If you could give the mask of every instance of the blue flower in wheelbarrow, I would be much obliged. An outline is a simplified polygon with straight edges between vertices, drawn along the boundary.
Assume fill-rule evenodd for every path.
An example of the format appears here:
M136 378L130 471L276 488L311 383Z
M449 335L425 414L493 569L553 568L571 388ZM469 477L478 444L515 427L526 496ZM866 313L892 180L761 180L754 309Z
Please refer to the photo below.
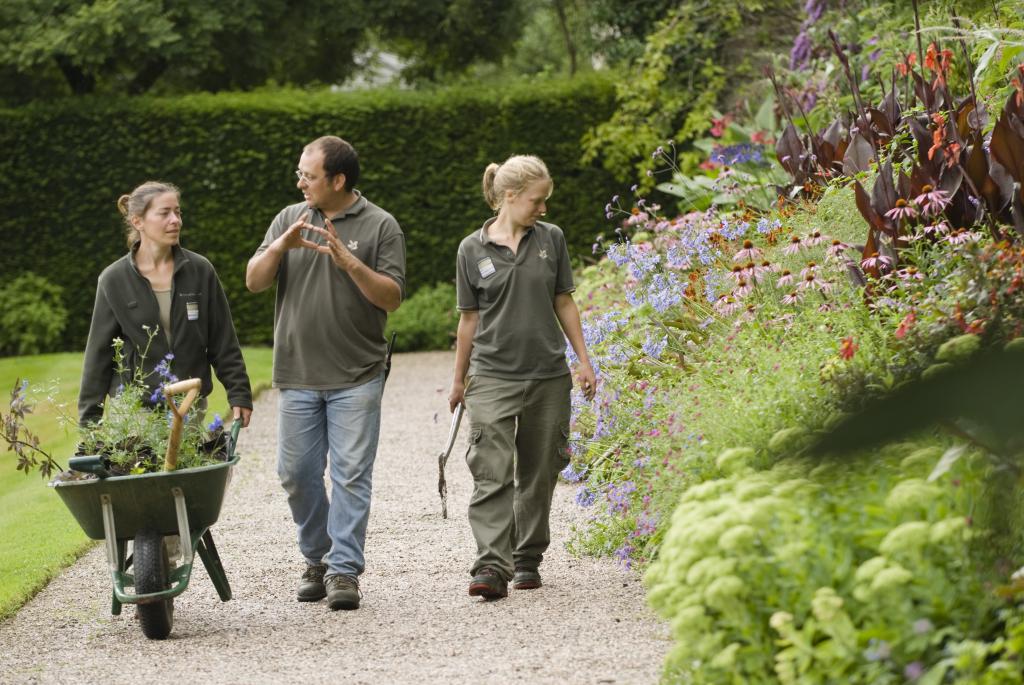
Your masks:
M214 414L214 418L207 427L210 432L215 432L221 429L224 424L222 419L219 414Z

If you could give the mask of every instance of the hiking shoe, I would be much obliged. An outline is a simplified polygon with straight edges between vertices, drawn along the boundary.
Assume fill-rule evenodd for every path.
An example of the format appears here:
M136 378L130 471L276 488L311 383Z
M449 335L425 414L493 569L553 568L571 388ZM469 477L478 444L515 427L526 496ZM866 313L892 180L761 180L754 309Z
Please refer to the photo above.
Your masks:
M527 590L539 588L542 584L540 574L536 569L516 568L512 582L513 589L518 590Z
M352 576L337 574L333 574L326 577L326 585L328 601L328 605L331 610L353 610L359 607L361 596L359 590L358 580Z
M491 567L482 567L474 576L471 581L469 588L469 596L481 596L487 599L499 599L507 596L507 581L500 575L498 571Z
M306 571L302 575L298 588L297 599L301 602L309 602L318 601L326 596L327 593L325 588L324 577L327 569L325 565L321 564L315 565L307 565Z

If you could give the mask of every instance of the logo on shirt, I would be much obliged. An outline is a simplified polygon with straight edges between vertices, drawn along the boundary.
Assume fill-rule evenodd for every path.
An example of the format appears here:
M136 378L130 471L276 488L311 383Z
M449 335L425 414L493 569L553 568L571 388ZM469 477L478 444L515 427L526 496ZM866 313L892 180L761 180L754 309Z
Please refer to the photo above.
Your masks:
M485 257L485 258L478 260L478 268L482 278L486 278L495 273L496 269L490 257Z
M545 249L541 249L540 251L539 249L539 257L542 259L547 259L547 252Z
M187 319L191 321L199 320L199 303L195 301L187 301L186 304L187 315Z
M348 240L347 246L349 250L357 250L358 248L358 241L354 240L350 240L349 242Z

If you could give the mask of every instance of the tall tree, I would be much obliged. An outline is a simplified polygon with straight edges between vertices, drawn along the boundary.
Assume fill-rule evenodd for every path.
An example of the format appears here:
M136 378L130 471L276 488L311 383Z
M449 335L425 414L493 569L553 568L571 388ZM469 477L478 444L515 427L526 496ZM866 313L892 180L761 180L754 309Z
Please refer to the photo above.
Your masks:
M511 51L522 29L524 19L521 2L510 0L368 0L365 4L384 43L409 62L405 75L411 79L421 78L432 79L461 72L477 61L497 61Z

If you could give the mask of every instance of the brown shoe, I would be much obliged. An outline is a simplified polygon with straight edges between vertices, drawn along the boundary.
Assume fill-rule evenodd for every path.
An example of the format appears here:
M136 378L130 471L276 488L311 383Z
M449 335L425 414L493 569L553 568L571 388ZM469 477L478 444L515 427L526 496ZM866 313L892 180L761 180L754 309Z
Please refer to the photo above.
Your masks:
M297 595L298 601L303 602L309 602L318 601L324 598L327 594L324 582L324 578L327 568L322 564L316 565L308 565L300 580Z
M495 568L485 566L478 571L472 579L469 588L469 596L481 596L489 600L498 599L506 597L508 593L507 586L507 582Z
M542 587L541 577L537 569L516 568L512 583L513 590L528 590Z

